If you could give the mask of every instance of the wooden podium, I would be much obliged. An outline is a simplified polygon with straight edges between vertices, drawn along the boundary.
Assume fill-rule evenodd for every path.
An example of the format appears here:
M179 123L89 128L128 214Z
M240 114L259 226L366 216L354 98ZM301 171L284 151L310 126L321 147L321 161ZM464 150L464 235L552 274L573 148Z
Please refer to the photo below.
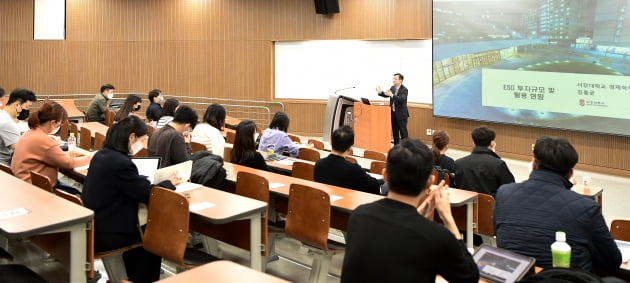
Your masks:
M392 136L391 123L390 105L369 105L358 102L354 102L354 115L353 119L355 136L355 147L387 153L391 147L390 141Z

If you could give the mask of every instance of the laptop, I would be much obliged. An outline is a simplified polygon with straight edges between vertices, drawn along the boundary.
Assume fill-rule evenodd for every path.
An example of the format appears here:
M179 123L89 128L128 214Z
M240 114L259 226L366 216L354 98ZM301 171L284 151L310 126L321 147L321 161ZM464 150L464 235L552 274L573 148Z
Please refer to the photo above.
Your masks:
M370 99L364 98L362 97L361 99L362 103L367 105L371 105L370 101L368 100Z
M473 258L478 266L480 277L492 282L500 283L507 282L505 283L517 282L531 271L532 271L535 264L535 260L534 258L522 255L503 249L491 246L483 243L473 254Z
M161 157L135 157L131 159L138 169L139 175L144 176L153 184L155 183L153 181L155 173L159 168L161 163Z

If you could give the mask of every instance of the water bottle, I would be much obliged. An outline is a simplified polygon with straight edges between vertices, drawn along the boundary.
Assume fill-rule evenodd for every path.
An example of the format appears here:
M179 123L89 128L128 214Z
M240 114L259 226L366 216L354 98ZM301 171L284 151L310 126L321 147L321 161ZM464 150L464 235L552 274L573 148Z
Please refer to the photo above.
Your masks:
M77 140L75 136L74 137L74 133L70 133L68 138L67 140L68 150L71 151L75 149L77 144Z
M555 236L556 240L551 246L552 258L552 266L555 268L559 267L560 268L569 268L571 261L571 248L566 242L566 234L561 231L557 231Z

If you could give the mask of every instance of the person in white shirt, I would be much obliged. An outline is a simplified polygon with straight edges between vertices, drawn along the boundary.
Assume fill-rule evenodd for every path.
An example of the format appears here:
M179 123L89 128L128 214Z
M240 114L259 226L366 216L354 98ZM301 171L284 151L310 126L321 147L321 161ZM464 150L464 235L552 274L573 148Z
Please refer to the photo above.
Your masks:
M0 110L0 163L10 166L11 162L11 159L15 145L21 136L21 132L18 126L17 121L18 112L19 113L29 108L32 103L33 102L29 99L35 95L32 91L24 89L14 89L11 93L8 99L7 104L3 110Z
M219 104L212 104L207 107L203 120L203 123L197 125L192 132L192 142L196 142L205 145L208 151L214 154L223 157L224 152L225 140L221 132L221 131L225 124L226 112L225 108Z

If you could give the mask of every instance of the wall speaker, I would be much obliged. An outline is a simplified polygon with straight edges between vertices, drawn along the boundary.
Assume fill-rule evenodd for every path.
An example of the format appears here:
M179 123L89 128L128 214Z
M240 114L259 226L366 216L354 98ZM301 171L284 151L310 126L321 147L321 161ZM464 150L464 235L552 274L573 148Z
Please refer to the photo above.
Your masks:
M339 7L338 0L314 0L315 4L316 13L319 14L331 14L338 13L340 12Z

